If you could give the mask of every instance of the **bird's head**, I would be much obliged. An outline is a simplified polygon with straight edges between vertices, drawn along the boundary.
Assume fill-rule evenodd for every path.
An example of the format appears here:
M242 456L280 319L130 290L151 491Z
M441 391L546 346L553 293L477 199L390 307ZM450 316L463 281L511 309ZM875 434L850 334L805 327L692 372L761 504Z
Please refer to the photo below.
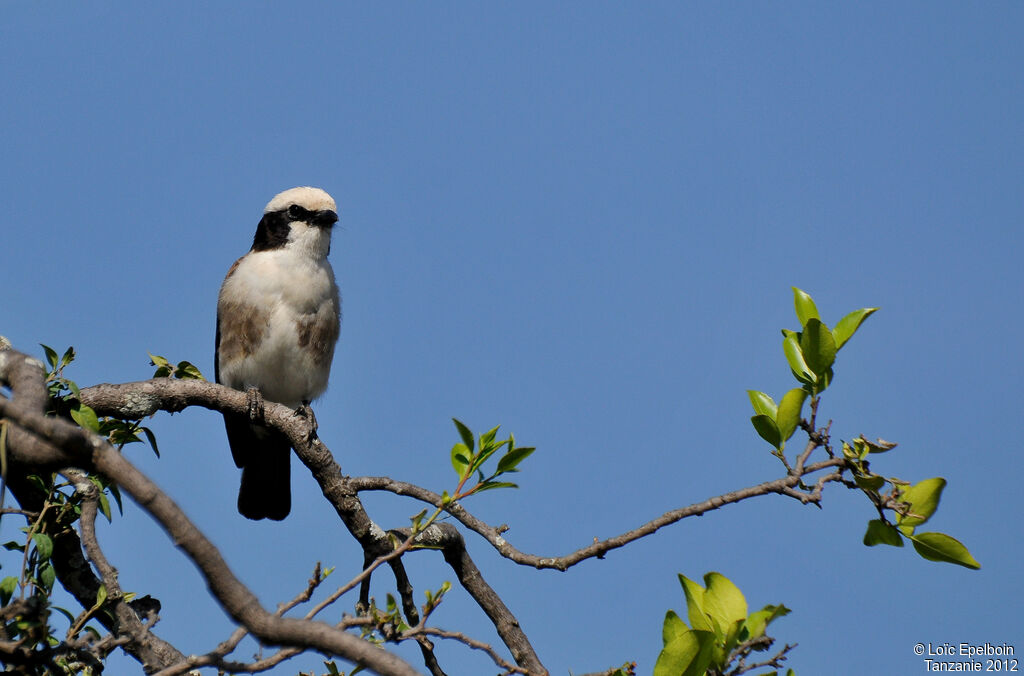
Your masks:
M316 258L326 257L330 249L330 238L332 227L338 220L336 205L332 197L322 189L311 187L297 187L279 193L265 207L263 217L258 225L252 248L253 252L282 248L293 248L301 250Z

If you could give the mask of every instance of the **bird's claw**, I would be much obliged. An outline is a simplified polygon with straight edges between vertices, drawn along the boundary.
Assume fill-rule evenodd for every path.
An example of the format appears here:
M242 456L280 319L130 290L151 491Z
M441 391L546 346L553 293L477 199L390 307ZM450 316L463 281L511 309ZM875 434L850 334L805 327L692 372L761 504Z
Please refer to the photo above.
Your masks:
M261 393L258 388L251 387L246 390L248 405L248 412L250 420L254 422L262 421L264 414L264 401Z
M309 433L308 437L310 440L315 437L318 429L318 423L314 413L308 401L305 401L296 409L295 414L305 419L309 426Z

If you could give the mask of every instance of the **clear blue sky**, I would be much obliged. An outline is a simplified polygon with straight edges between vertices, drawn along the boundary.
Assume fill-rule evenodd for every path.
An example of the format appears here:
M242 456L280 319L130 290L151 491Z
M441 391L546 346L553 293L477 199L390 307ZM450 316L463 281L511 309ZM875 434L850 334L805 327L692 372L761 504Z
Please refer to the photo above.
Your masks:
M802 674L924 674L915 642L1010 642L1024 652L1020 443L1024 141L1024 8L1018 3L460 3L192 3L123 5L104 3L5 3L0 12L0 195L4 208L0 332L24 350L75 345L80 357L69 374L81 384L145 379L149 351L211 371L216 293L229 264L247 250L263 205L279 190L309 183L335 195L342 213L331 256L344 297L344 321L329 392L316 404L322 436L347 474L391 475L440 491L451 486L452 415L481 430L498 424L538 450L518 477L521 490L490 492L466 504L527 552L558 556L674 508L778 476L779 469L749 425L748 387L780 395L791 386L778 329L794 326L790 284L812 292L828 323L858 306L882 307L843 352L821 410L838 438L881 436L901 443L875 469L910 480L944 475L950 482L932 526L962 539L984 566L980 572L922 561L908 549L867 549L859 542L873 509L852 491L829 489L822 511L779 497L765 497L678 525L564 574L519 568L470 535L469 547L488 580L508 602L553 674L598 670L633 659L648 674L658 651L664 610L685 607L676 576L718 570L739 584L752 605L783 602L794 612L774 626L779 640L800 643L789 662ZM296 461L293 514L281 524L247 522L234 511L238 479L217 414L192 409L154 420L163 458L138 445L127 452L187 510L269 608L300 591L316 560L338 567L339 582L360 566L361 554ZM206 652L231 632L191 565L138 507L99 533L125 589L159 597L164 609L158 632L187 652ZM434 622L497 641L464 593L452 592ZM452 577L437 555L422 552L409 561L418 595ZM365 502L381 526L403 526L418 504L373 494ZM484 657L443 643L438 652L453 674L494 673ZM274 674L321 668L313 657L289 662ZM14 520L3 520L3 540L14 536Z

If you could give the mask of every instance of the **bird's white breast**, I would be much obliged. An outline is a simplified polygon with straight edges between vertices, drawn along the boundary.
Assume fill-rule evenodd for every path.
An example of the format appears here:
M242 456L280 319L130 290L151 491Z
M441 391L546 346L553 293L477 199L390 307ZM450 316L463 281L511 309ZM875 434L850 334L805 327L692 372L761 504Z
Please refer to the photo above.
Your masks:
M259 334L248 352L227 360L221 355L220 382L237 389L259 388L266 399L295 407L318 396L326 389L339 319L339 298L332 268L326 258L313 259L306 250L286 246L280 249L252 252L242 258L222 286L219 302L222 335L221 344L225 344L224 331L232 324L223 317L226 312L252 312ZM311 333L328 338L317 343L308 340Z

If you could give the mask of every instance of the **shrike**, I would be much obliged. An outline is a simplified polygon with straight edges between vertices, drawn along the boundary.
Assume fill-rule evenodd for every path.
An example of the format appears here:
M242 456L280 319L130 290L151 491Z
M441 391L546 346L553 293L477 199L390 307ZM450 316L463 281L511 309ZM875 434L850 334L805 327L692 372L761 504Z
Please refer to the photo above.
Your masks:
M220 289L217 316L215 370L216 382L250 393L251 416L224 415L227 434L235 465L243 469L237 505L240 513L250 519L284 520L290 510L290 444L283 435L254 422L261 398L296 408L305 407L326 389L335 346L340 330L340 296L328 257L332 228L338 219L334 200L323 189L299 187L279 193L266 205L249 252L232 264Z

